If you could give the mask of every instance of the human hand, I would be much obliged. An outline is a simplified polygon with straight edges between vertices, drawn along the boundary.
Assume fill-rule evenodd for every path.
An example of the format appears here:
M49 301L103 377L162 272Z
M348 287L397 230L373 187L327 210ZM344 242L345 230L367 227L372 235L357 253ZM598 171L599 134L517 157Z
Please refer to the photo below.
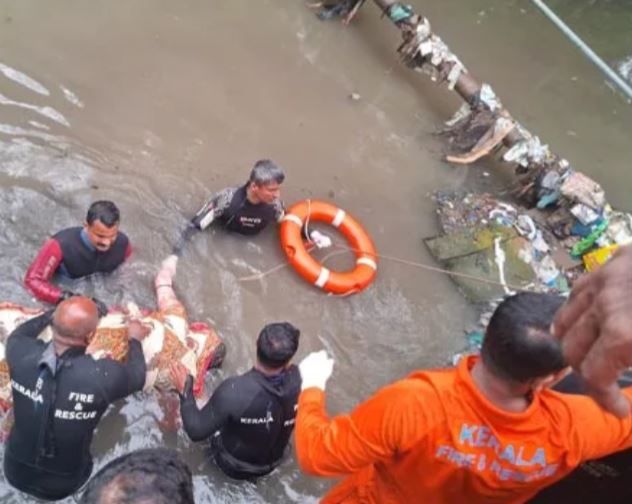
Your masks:
M318 352L313 352L303 359L299 365L299 369L302 381L301 389L304 390L311 387L316 387L325 390L326 384L332 373L334 362L332 358L329 358L325 349Z
M617 383L617 379L622 372L632 365L632 245L620 249L608 263L596 271L583 277L575 284L568 302L561 308L556 317L553 329L555 335L561 339L566 360L584 379L588 387L590 395L605 409L620 417L625 417L631 413L631 403L622 393Z
M188 379L190 376L192 380L192 378L188 371L181 363L177 362L171 362L169 369L171 378L174 385L176 389L180 395L184 395Z
M312 230L309 236L311 240L316 246L319 250L320 249L328 248L332 246L332 239L328 236L322 233L317 230Z
M130 339L134 339L141 342L146 338L151 331L150 327L144 325L139 319L133 319L128 321L127 328L128 326L128 336Z

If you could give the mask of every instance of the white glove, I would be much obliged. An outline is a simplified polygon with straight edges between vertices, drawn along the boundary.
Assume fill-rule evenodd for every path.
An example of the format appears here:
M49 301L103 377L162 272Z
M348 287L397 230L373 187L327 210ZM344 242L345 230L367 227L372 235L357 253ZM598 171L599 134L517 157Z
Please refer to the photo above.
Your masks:
M334 360L328 357L326 350L322 350L318 352L313 352L303 359L299 365L299 369L302 380L301 390L305 390L312 387L316 387L325 390L325 386L333 371Z
M314 243L318 249L322 249L327 248L332 246L332 241L330 237L322 233L317 230L310 231L310 238Z

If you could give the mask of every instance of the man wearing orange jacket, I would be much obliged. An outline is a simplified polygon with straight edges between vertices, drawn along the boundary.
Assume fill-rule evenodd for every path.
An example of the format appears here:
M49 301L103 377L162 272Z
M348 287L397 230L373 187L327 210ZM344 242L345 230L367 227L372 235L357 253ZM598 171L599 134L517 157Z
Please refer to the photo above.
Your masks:
M378 503L383 504L421 502L428 504L522 503L530 499L541 489L563 478L583 461L600 457L632 446L632 417L618 418L604 411L588 397L564 395L547 388L566 370L560 344L549 332L554 315L563 302L558 296L524 293L507 298L496 310L487 329L481 356L462 359L457 368L418 372L379 391L350 414L327 418L324 390L334 364L323 351L309 355L299 366L303 382L296 424L296 447L299 464L308 473L323 476L347 476L321 501L326 504ZM631 400L632 388L623 392Z

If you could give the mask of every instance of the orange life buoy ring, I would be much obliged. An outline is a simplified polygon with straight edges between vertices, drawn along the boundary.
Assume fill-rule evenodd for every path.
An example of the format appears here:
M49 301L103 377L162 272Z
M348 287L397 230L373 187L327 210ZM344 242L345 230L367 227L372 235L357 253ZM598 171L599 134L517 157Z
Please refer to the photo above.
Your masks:
M360 223L343 210L323 201L313 200L308 200L298 203L289 208L282 220L280 228L281 245L290 263L302 277L312 284L326 291L337 294L346 294L363 290L371 283L375 276L377 269L377 260L376 251L371 239ZM330 271L310 255L304 246L302 229L307 220L327 223L333 225L345 236L356 256L356 266L353 270L345 272Z

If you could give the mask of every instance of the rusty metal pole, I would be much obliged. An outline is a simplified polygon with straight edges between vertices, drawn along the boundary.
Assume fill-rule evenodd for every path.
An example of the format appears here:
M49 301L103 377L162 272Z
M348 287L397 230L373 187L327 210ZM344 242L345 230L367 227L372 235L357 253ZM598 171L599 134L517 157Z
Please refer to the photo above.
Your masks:
M468 73L462 73L457 82L454 89L465 101L470 102L477 94L481 88L481 84L477 82L475 78ZM390 7L398 2L391 0L374 0L374 2L381 10L386 15Z
M466 102L471 103L481 90L481 84L468 72L463 72L459 77L453 90L460 95ZM517 129L515 129L505 137L503 142L506 146L510 147L523 139ZM389 10L392 5L399 3L395 0L373 0L376 5L380 8L385 15L387 15Z

